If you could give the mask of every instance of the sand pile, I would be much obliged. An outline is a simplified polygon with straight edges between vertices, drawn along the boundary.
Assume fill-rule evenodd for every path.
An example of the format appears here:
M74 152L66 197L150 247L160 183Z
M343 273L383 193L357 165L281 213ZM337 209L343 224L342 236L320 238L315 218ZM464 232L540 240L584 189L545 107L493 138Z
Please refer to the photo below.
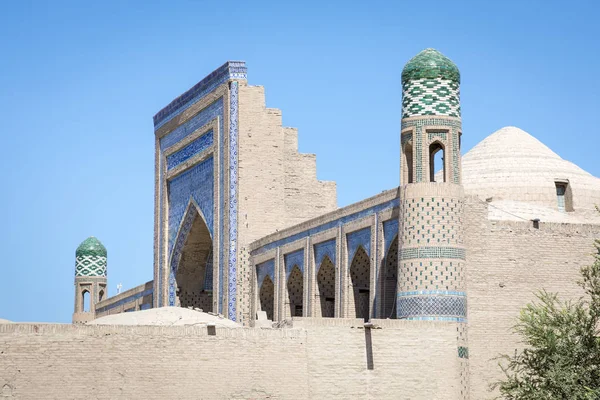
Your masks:
M218 327L238 328L242 326L225 318L220 318L219 316L199 311L177 307L164 307L160 308L104 316L86 323L92 325L142 325L165 326L173 326L194 325L201 326L209 324L213 324Z

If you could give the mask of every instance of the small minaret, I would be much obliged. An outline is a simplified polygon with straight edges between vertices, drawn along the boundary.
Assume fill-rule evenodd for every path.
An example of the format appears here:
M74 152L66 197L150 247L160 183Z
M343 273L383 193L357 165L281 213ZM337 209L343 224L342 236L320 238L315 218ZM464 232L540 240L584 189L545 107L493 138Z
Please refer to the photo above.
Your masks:
M460 80L459 70L452 61L434 49L426 49L410 60L403 69L402 73L401 172L399 227L399 248L397 318L411 320L428 320L443 324L456 324L457 344L461 399L468 399L468 360L466 270L466 257L463 239L463 224L464 192L461 183L461 162L460 149L462 129L459 92Z
M72 321L74 323L83 323L95 319L95 304L107 297L107 250L98 239L92 236L83 241L76 250L75 281L75 292L74 311Z

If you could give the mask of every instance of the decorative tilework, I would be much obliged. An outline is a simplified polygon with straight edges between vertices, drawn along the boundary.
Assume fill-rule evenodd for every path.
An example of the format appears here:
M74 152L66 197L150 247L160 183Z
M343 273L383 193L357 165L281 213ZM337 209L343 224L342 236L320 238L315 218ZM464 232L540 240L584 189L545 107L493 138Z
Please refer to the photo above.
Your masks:
M458 259L464 260L466 255L465 249L461 248L447 247L421 247L417 248L406 248L401 250L401 254L400 259L407 259L430 258L435 258Z
M224 150L222 146L224 141L223 118L224 107L223 104L223 98L219 98L198 113L187 121L179 126L167 135L160 139L159 145L161 152L180 141L200 128L219 116L220 148L220 155ZM158 249L159 268L158 269L158 283L157 287L164 288L165 282L163 260L164 259L163 246L159 244ZM167 211L160 207L158 212L159 224L159 243L164 243L163 234L164 230L163 219L163 214ZM222 211L224 207L223 186L223 163L221 163L221 169L219 173L221 191L220 194L220 208ZM159 204L162 204L162 199L166 196L169 203L168 209L170 218L171 206L169 196L163 192L161 187L158 194ZM219 266L220 284L219 290L221 297L223 288L222 281L223 260L221 258ZM166 302L162 295L162 289L156 293L159 306L164 306ZM162 157L159 157L159 182L163 182L163 176ZM224 241L220 240L220 253L222 258ZM170 229L173 222L169 218L169 234L174 235ZM219 222L220 226L219 232L223 232L222 217ZM214 229L210 224L211 235ZM188 203L186 198L183 207ZM181 175L188 174L189 170ZM223 302L220 300L219 308ZM210 189L212 193L215 189ZM171 254L169 249L167 254ZM181 178L180 174L177 178ZM221 308L217 311L221 312Z
M398 198L379 204L356 213L345 216L338 219L306 230L279 240L276 240L265 245L257 249L253 252L253 255L258 255L275 248L316 234L336 227L340 227L350 222L361 219L365 217L373 215L385 210L399 206L400 200Z
M399 294L397 300L398 318L403 318L419 316L440 316L466 318L467 312L466 296L426 296L422 297L414 296L402 296Z
M174 306L175 304L176 288L175 279L183 248L194 221L197 216L199 215L196 206L191 200L187 207L182 223L178 230L174 247L171 253L169 267L170 265L169 274L169 286L168 291L169 299L168 306Z
M229 140L229 239L229 260L228 264L229 270L229 286L228 315L229 319L236 321L237 269L237 204L238 160L238 82L233 81L230 87L230 99Z
M466 293L461 291L434 290L419 290L417 291L412 291L402 292L398 293L398 297L411 296L417 296L424 295L428 296L435 295L460 296L466 296Z
M325 257L327 256L331 262L335 265L336 259L335 254L336 256L336 243L335 239L320 243L314 245L314 249L316 269L317 274Z
M432 141L436 138L438 137L445 141L447 140L447 132L443 131L431 131L429 130L427 131L428 141Z
M427 48L419 53L408 61L404 67L402 73L402 82L419 79L428 78L435 78L440 77L460 84L460 73L456 65L447 57L438 51L432 48Z
M258 287L261 288L263 282L265 277L268 275L273 282L275 280L274 275L274 264L275 264L274 260L269 260L256 266Z
M160 139L160 149L163 151L179 142L186 137L207 124L215 118L223 115L223 98L219 98L188 120ZM220 118L220 131L222 131L222 118Z
M154 121L155 130L158 129L170 120L201 99L220 85L230 79L246 79L247 75L247 69L244 61L228 61L199 82L190 89L174 100L155 115L153 119Z
M186 161L195 155L200 153L210 147L213 143L213 131L211 130L206 133L193 141L184 147L180 150L166 157L167 169L169 170Z
M454 117L460 117L459 87L460 83L460 72L454 63L435 49L427 49L414 56L405 66L402 73L402 87L403 91L402 114L404 118L421 115L446 115Z
M348 263L351 263L353 259L355 254L359 247L363 247L367 255L370 256L371 242L371 229L372 228L369 227L347 234L348 259Z
M415 129L415 142L414 140L415 146L414 151L416 154L414 166L415 170L415 183L423 182L423 147L422 126L416 126Z
M384 249L386 255L392 242L398 233L399 229L399 223L398 219L394 219L383 222L384 239Z
M459 129L461 128L461 121L456 119L434 118L425 118L410 120L409 121L403 120L401 123L401 129L403 130L412 127L435 126L444 126L453 127Z
M401 145L403 145L407 142L413 141L412 140L413 138L412 133L401 134Z
M460 158L461 156L459 146L460 141L459 134L457 128L452 128L452 157L453 179L453 183L460 184Z
M288 279L291 272L294 266L297 266L304 275L304 250L300 248L300 250L284 255L284 261L286 276L286 280Z
M459 97L460 97L459 84L442 78L427 79L422 79L412 80L404 82L402 88L402 117L405 118L416 116L435 115L443 115L453 117L460 117L461 111Z
M214 188L213 177L214 160L212 156L204 161L185 171L168 182L169 211L169 228L168 247L169 255L172 251L178 229L191 198L196 202L212 237L213 235L213 222Z
M107 272L107 256L87 255L81 255L76 257L75 277L85 276L89 277L94 276L100 276L105 277Z

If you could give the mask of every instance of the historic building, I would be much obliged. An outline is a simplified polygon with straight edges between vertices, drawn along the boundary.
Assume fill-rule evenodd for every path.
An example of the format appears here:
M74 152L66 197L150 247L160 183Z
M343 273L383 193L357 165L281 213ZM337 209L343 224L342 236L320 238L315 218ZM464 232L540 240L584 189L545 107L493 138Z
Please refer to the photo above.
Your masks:
M153 116L156 138L154 280L110 298L106 298L106 249L94 238L88 238L77 250L73 322L83 322L107 314L166 306L194 307L220 314L250 327L265 322L260 320L364 319L375 325L426 320L454 336L452 359L441 357L435 362L455 366L461 398L483 398L489 381L498 375L492 357L515 349L516 339L509 332L520 307L532 299L532 292L543 287L573 297L580 293L575 283L579 267L591 261L593 239L600 234L600 221L593 208L600 203L600 180L558 156L539 141L519 128L507 127L493 133L461 157L460 73L455 64L435 49L425 49L408 62L402 72L400 186L343 208L336 208L336 183L317 180L315 155L298 153L298 130L282 126L280 110L265 107L264 88L247 84L245 62L227 62ZM421 336L440 335L438 330L424 329ZM83 299L89 297L89 309Z

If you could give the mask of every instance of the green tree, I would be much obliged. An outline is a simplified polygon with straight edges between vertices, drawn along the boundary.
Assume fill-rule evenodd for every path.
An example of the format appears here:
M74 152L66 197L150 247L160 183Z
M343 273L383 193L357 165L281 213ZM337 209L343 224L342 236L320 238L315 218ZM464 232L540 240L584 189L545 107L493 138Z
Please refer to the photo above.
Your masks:
M504 373L504 378L491 386L500 390L500 399L513 400L600 400L600 240L595 240L596 251L594 264L580 269L581 279L578 283L584 290L584 296L574 301L563 301L554 293L549 293L543 290L536 295L538 300L522 309L514 330L520 336L525 347L522 351L516 351L513 356L505 355L500 356L500 367Z

